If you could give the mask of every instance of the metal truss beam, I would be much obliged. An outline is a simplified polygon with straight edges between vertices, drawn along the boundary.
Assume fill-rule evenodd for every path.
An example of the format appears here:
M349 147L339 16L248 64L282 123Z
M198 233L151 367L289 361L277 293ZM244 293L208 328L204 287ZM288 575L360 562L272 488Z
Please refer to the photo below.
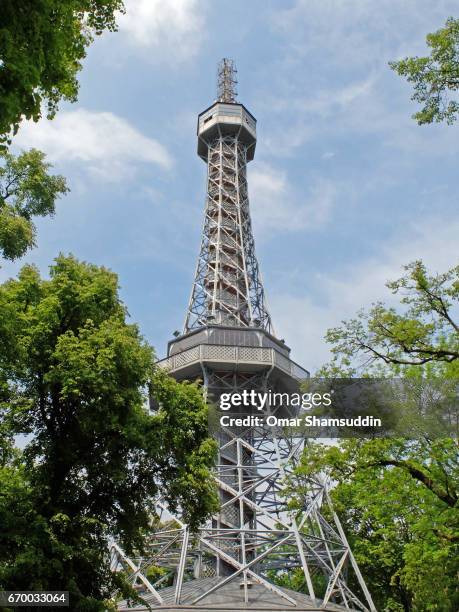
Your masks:
M271 318L268 312L261 276L256 255L251 223L246 172L248 145L240 141L237 135L220 135L208 144L207 197L201 244L192 291L184 327L184 334L209 323L243 327L254 326L273 332Z
M220 457L215 468L215 479L220 492L221 506L219 512L195 534L189 534L180 516L177 530L169 528L152 533L149 543L151 565L173 573L175 589L175 605L183 605L182 590L187 580L212 576L219 577L219 581L186 603L193 607L233 580L241 579L241 596L245 603L249 602L251 581L256 582L294 606L293 598L272 582L274 577L297 568L302 570L312 604L326 609L330 603L339 604L343 609L375 612L375 607L330 500L328 481L312 478L306 483L309 488L301 512L290 513L282 493L284 480L293 470L305 448L305 443L288 430L269 427L259 427L254 429L220 430ZM208 394L215 398L221 388L221 378L218 372L208 371ZM318 573L326 578L326 588L322 600L318 599L314 586L314 578ZM146 569L145 562L132 561L133 579L143 581L141 575ZM361 593L360 597L347 586L348 571L354 571ZM324 518L323 507L332 518L331 523ZM254 375L253 381L263 384L259 375ZM156 583L147 587L150 592L158 587ZM247 381L247 373L241 373L244 385Z
M308 478L302 509L291 512L284 494L285 481L295 468L307 446L294 430L262 426L218 429L219 454L214 473L221 508L195 533L190 533L180 514L171 528L171 517L163 500L158 500L158 516L165 516L167 524L151 532L143 558L128 558L114 542L111 549L112 569L129 568L134 586L151 594L157 607L162 605L161 587L168 588L169 599L177 607L212 609L212 596L227 585L238 583L231 609L249 609L252 581L270 591L273 600L282 600L282 606L297 606L295 595L277 585L288 571L300 570L303 574L312 609L377 611L330 500L328 480ZM249 206L247 179L247 162L253 159L256 141L256 120L235 98L235 67L228 59L220 65L218 101L198 117L198 154L207 164L207 193L200 251L184 326L184 336L175 341L168 355L172 375L181 381L185 366L191 379L203 378L206 399L218 405L220 394L244 390L284 392L298 388L298 380L308 373L292 366L288 347L275 338L256 255ZM206 360L201 346L189 344L208 337L203 332L189 333L201 328L214 329L219 326L218 341L205 345ZM276 362L263 360L264 345L276 347ZM284 405L271 411L284 417L295 416L295 410ZM359 596L349 588L347 577L353 571L359 587ZM260 352L245 360L238 359L239 351L253 351L255 345ZM158 576L154 584L146 577L149 569ZM197 593L186 583L198 579ZM187 350L193 351L193 360L186 362ZM316 592L321 581L326 584L320 595ZM232 337L230 347L224 334ZM250 416L257 411L247 408Z

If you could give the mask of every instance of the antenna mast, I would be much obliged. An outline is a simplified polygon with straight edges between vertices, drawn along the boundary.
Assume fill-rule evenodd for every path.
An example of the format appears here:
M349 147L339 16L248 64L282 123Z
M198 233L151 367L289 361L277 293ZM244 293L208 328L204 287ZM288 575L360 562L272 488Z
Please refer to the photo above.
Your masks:
M237 94L236 88L237 82L236 76L237 72L233 59L223 58L218 65L218 87L217 98L219 102L228 103L235 103Z

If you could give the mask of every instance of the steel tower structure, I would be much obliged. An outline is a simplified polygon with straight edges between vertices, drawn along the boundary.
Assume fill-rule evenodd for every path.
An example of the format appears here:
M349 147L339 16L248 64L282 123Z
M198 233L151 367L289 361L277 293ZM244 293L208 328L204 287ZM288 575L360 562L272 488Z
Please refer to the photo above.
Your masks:
M271 320L267 309L262 281L256 256L250 216L247 181L247 163L253 159L256 142L256 120L243 105L235 102L235 70L232 61L224 58L218 68L218 101L198 116L198 155L207 163L207 198L201 245L192 292L184 327L184 334L211 323L238 327L258 327L272 332Z
M331 506L327 482L309 479L302 512L290 513L282 494L283 480L299 459L306 443L293 432L263 424L245 427L222 427L218 430L219 452L215 473L221 504L220 511L193 535L179 517L151 534L148 556L129 559L115 543L112 547L112 568L130 570L133 582L145 591L145 598L154 609L227 610L358 610L374 612L375 608L337 516ZM202 380L209 400L218 404L220 394L245 390L289 392L297 391L301 380L308 377L308 372L292 361L286 344L274 336L254 246L249 207L246 166L253 158L256 144L256 120L243 105L236 101L236 73L232 60L224 59L218 66L218 100L198 116L198 155L207 163L207 194L202 239L192 291L182 334L169 342L167 358L158 363L179 380ZM302 572L307 592L302 594L277 586L279 576L294 570ZM271 410L278 415L293 416L292 410L282 405ZM156 583L148 579L148 568L162 568ZM352 571L359 594L349 587L348 577ZM259 414L255 408L239 412L239 416ZM317 583L324 586L320 599L316 593ZM328 505L327 521L321 510ZM160 499L157 506L167 512Z

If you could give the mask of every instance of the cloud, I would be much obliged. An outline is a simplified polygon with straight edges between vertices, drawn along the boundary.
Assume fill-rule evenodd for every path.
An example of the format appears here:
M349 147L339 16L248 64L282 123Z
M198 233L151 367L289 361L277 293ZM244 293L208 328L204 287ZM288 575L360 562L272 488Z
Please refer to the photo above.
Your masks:
M157 55L163 59L168 56L176 60L185 60L195 56L203 39L205 22L204 15L205 3L194 0L125 0L126 14L118 17L119 31L133 48L149 51L152 61Z
M407 152L431 149L442 152L446 149L457 155L458 142L444 126L430 126L429 130L418 130L411 116L419 106L411 100L412 87L390 69L387 62L409 55L423 55L428 52L425 40L426 34L442 26L449 15L454 13L456 4L451 0L441 0L434 4L421 0L407 0L401 3L385 0L376 3L370 0L298 0L271 11L270 22L273 30L283 41L268 91L261 91L259 95L260 102L272 115L291 116L290 125L280 129L274 121L268 145L270 154L290 156L295 154L294 149L324 138L369 136L378 134L381 145Z
M348 83L341 86L311 88L312 91L295 92L288 96L265 96L259 103L271 113L278 113L283 116L288 112L293 121L287 125L283 122L275 122L264 143L270 154L285 157L295 155L295 149L301 147L307 142L314 142L326 135L334 136L351 130L353 134L373 132L395 128L394 119L386 107L378 89L381 72L373 71L362 79L350 79ZM412 120L402 111L398 115L408 123Z
M400 3L395 3L391 0L380 0L377 4L372 0L349 0L345 3L338 0L297 0L293 5L272 12L272 26L287 37L289 46L295 57L305 57L320 48L323 52L325 42L327 52L322 62L325 66L340 65L354 69L359 66L371 66L384 60L388 51L397 54L392 59L408 54L417 54L425 50L425 34L442 25L448 16L455 12L456 4L453 0L438 0L434 5L427 0L406 0Z
M110 112L95 112L83 109L73 111L61 111L54 120L50 121L44 119L37 123L24 122L13 143L22 148L34 147L45 151L51 162L76 162L92 173L109 181L117 181L132 173L139 164L150 164L158 166L164 170L171 169L173 160L164 146L156 140L143 135L125 120Z
M295 293L278 293L271 296L270 303L276 332L288 342L293 343L293 358L307 368L314 370L329 360L330 356L329 347L323 339L327 329L338 326L342 320L352 317L362 308L368 308L374 302L381 300L389 304L399 304L399 298L391 294L385 286L386 281L398 279L403 273L403 265L421 258L432 272L443 272L457 264L459 257L457 238L459 234L459 218L441 218L437 216L412 223L391 240L381 246L378 256L340 268L326 275L318 274L312 279L308 278L308 287L302 291L295 282ZM314 285L320 286L319 296L313 299Z
M255 169L251 170L249 176L249 191L251 204L257 232L286 231L297 231L322 226L329 220L336 194L336 189L333 184L325 179L317 179L311 187L307 196L299 196L291 187L286 173L275 169L265 163L258 163Z
M300 110L326 118L339 112L347 111L351 105L354 105L358 99L368 97L372 90L375 79L373 74L360 81L354 81L340 88L335 88L334 90L324 89L320 90L312 96L302 99L293 100L290 104L296 110Z

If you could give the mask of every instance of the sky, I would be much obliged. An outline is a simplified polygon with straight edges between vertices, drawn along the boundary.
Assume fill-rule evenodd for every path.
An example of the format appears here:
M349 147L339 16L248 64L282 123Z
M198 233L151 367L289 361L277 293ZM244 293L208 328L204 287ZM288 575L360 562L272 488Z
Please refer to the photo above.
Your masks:
M426 55L425 35L443 25L448 16L458 16L457 2L442 0L231 0L126 0L127 15L119 17L119 32L103 34L90 48L81 73L79 100L74 104L62 104L56 119L23 125L13 143L17 150L36 147L46 152L57 173L65 174L72 192L58 202L55 218L38 220L38 246L17 263L1 263L0 280L13 276L24 263L34 262L44 274L58 253L71 253L83 260L109 267L119 274L121 294L131 316L161 358L174 331L182 329L194 274L204 210L206 166L196 155L196 116L216 99L216 63L223 57L233 58L238 68L238 98L257 118L258 143L254 161L249 164L249 194L257 253L276 334L292 347L292 358L313 372L331 357L324 336L327 330L376 301L395 302L385 283L401 276L405 264L422 258L433 272L443 272L459 262L459 213L457 187L459 142L457 125L418 126L410 117L417 109L410 86L388 67L388 62L409 55Z

